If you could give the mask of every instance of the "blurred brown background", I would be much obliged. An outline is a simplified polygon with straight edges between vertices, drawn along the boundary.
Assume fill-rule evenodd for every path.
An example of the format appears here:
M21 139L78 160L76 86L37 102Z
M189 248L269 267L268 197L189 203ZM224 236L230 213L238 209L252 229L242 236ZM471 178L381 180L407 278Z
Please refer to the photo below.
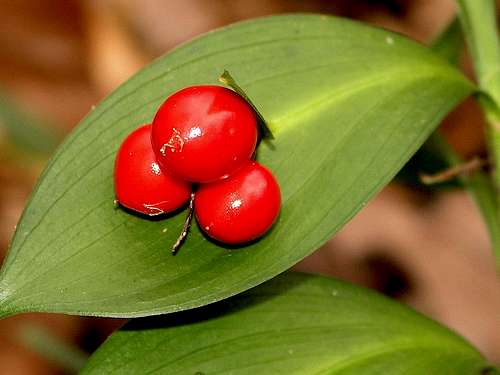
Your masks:
M36 179L53 148L97 102L145 64L189 38L214 28L243 19L285 12L322 12L354 18L400 32L425 43L432 39L455 15L453 0L367 0L361 1L211 0L108 0L100 1L34 0L0 1L0 260L4 256L16 223ZM332 240L319 251L298 265L297 269L324 273L375 288L410 305L458 331L472 342L492 361L500 363L500 288L486 231L475 207L466 193L454 189L432 193L394 183L387 188ZM111 331L121 324L120 320L73 317L51 314L27 314L0 321L0 374L53 374L74 372ZM463 156L470 157L484 152L481 115L475 104L469 100L446 120L441 129ZM464 51L462 68L470 73L470 63Z

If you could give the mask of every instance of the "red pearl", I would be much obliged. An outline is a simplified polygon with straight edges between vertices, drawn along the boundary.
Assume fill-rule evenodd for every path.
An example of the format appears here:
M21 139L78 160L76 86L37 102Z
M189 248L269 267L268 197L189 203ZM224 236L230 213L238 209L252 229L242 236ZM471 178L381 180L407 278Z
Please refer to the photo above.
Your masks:
M189 183L171 176L162 171L156 161L154 152L151 146L151 125L144 125L131 133L122 144L116 156L114 173L115 189L116 198L121 205L137 212L148 215L153 216L174 211L184 205L190 197L191 187Z
M269 230L275 221L279 213L281 201L279 185L270 171L255 161L250 161L233 175L226 179L205 185L201 185L195 196L195 215L202 230L210 237L227 244L236 244L248 242L261 236Z
M168 98L160 107L153 121L152 142L154 151L161 166L176 176L189 181L202 183L210 182L227 177L248 161L252 156L256 146L258 133L256 118L252 109L246 101L233 91L219 86L194 86L180 90Z

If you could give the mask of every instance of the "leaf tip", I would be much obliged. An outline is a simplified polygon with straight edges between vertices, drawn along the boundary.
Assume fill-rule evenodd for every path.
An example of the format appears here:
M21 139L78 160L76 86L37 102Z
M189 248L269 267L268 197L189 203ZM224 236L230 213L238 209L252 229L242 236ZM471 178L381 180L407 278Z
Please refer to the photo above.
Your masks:
M219 81L220 82L226 85L229 85L230 74L229 73L227 70L224 70L222 74L220 75L218 79Z
M269 124L266 120L253 102L241 87L237 84L235 80L231 75L228 70L225 69L219 77L219 82L223 83L231 88L245 100L252 108L255 112L260 130L264 139L274 140L275 138L271 130L270 129Z

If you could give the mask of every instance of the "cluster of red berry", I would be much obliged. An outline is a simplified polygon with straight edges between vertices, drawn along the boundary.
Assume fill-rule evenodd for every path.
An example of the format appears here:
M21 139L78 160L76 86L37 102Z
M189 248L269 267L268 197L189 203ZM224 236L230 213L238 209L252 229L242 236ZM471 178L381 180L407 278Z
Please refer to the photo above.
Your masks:
M230 244L244 243L258 238L271 228L280 210L280 190L276 180L270 171L252 159L258 139L257 117L251 106L237 93L223 86L190 86L173 94L161 105L154 118L152 125L145 125L134 131L125 139L118 152L115 164L115 191L117 201L123 206L139 213L154 216L175 211L185 205L191 199L191 210L194 202L194 213L201 229L213 239Z

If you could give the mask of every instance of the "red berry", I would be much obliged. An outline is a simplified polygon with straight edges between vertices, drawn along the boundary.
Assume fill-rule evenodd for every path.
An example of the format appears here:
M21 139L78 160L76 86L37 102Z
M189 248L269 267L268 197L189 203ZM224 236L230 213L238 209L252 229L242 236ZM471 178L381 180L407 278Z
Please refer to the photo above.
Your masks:
M189 183L175 178L162 171L156 161L154 152L151 146L151 125L144 125L131 133L122 144L116 156L114 175L116 198L121 205L137 212L152 216L174 211L186 203L190 196L191 188Z
M211 182L228 176L239 168L251 158L256 145L258 132L256 118L250 105L241 97L231 90L218 86L194 86L180 90L168 98L159 109L153 121L152 142L154 151L161 166L178 177L193 182Z
M281 200L279 186L276 180L269 170L256 162L250 161L229 178L205 185L201 185L195 196L195 214L201 228L211 237L219 241L230 244L244 243L260 237L271 228L279 213Z

